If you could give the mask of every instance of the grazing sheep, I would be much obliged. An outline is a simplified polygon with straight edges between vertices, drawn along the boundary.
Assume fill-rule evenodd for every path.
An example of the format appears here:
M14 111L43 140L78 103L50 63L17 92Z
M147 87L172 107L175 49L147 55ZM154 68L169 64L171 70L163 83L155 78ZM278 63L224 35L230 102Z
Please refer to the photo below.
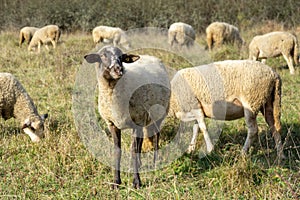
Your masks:
M199 128L203 132L208 152L213 151L213 144L207 130L204 119L205 117L220 120L233 120L245 117L246 124L248 128L248 134L243 149L246 153L257 136L258 131L258 127L256 119L258 112L261 111L264 116L266 121L270 128L276 143L277 151L278 155L282 155L282 148L280 132L281 128L280 116L281 112L281 80L279 75L269 67L260 62L247 60L229 60L209 64L196 67L183 69L177 72L171 82L171 99L169 116L175 116L183 121L189 121L196 120L198 123L194 129L193 137L188 150L194 151Z
M126 34L123 30L117 27L102 26L98 26L93 29L92 34L95 45L96 44L100 42L112 43L115 46L121 45L122 46L126 49L129 49L130 47L131 46Z
M206 36L208 48L211 51L213 47L218 47L224 43L237 43L239 46L243 44L244 42L241 36L240 35L238 28L230 24L223 22L212 22L206 29Z
M192 46L194 44L195 38L195 32L192 26L181 22L176 22L178 23L173 23L170 27L168 31L168 42L172 47L176 44L180 46L181 47L186 45L188 47Z
M41 43L42 45L43 43L48 51L49 49L47 43L51 42L53 46L53 48L56 48L56 45L60 37L61 32L58 26L56 25L48 25L41 28L35 32L30 43L29 42L28 51L30 51L34 48L32 47L38 46L38 52L40 52Z
M168 75L162 63L155 57L146 55L140 56L129 54L124 54L118 47L105 46L96 53L86 55L85 58L88 63L96 63L96 70L99 90L98 107L101 117L106 121L113 138L115 151L114 158L114 188L121 184L120 171L121 147L121 130L130 128L133 129L131 151L134 174L133 186L138 189L141 185L139 173L139 168L141 164L140 156L143 140L143 126L147 129L148 135L151 131L156 138L155 143L155 147L154 161L158 148L159 128L163 119L167 113L169 106L170 89Z
M0 111L1 115L5 120L9 119L13 117L21 122L21 126L25 133L28 134L33 142L37 142L40 141L40 138L44 137L44 121L47 117L47 114L40 116L32 100L21 84L12 74L8 73L0 73Z
M283 55L283 56L287 63L290 71L290 75L295 73L295 71L293 63L293 59L296 66L299 62L298 61L298 42L297 37L287 32L271 32L263 35L255 36L252 40L249 45L249 59L256 60L261 57L264 64L267 58L273 57L277 57L281 55Z
M24 27L20 30L19 41L19 46L20 48L22 44L25 40L27 43L28 44L29 44L34 34L39 28L33 27Z

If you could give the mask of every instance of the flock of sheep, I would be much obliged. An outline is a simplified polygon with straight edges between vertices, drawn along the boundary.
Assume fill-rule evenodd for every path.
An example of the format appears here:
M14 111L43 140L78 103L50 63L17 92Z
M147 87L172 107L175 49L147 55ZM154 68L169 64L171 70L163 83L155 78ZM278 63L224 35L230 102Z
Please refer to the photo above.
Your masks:
M139 170L141 163L140 154L142 150L143 138L143 127L147 128L148 136L154 136L154 161L157 157L160 126L166 115L175 117L183 121L197 121L193 129L193 136L188 151L194 151L199 128L203 133L208 153L214 148L204 121L205 117L222 120L232 120L244 117L248 131L247 137L242 151L246 153L257 136L258 128L256 117L261 112L270 128L275 141L278 156L284 158L280 134L281 126L280 120L281 110L281 78L272 68L256 60L283 55L288 64L291 74L295 73L294 64L298 64L298 42L296 36L286 32L274 32L264 35L254 37L249 46L249 60L228 60L179 70L170 81L162 61L152 56L123 53L117 46L121 45L126 49L130 48L130 42L124 31L119 28L104 26L93 28L92 35L94 43L104 42L113 44L102 48L97 52L83 56L88 63L95 63L99 90L98 107L100 115L105 121L113 137L115 147L114 160L114 188L121 184L120 171L121 147L121 130L129 128L133 129L131 150L134 175L133 186L138 189L141 185ZM8 73L0 73L0 113L5 120L14 117L20 121L22 129L34 141L38 141L43 137L44 121L48 115L39 115L32 100L20 83L14 76ZM52 43L55 48L60 36L60 31L57 25L49 25L41 28L29 27L21 28L19 46L27 40L29 52L36 47L40 50L42 44ZM227 42L245 45L237 27L223 22L214 22L206 28L207 44L209 51ZM190 25L179 22L171 25L168 34L169 46L192 47L196 37L194 29Z

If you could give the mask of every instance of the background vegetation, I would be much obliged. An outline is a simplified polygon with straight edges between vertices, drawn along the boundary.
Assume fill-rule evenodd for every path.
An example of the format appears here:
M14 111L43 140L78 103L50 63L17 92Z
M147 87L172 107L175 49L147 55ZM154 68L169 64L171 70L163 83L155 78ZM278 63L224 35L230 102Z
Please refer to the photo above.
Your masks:
M131 1L111 1L75 0L57 1L20 0L18 1L0 0L0 45L1 49L0 60L0 71L13 73L21 82L36 104L40 113L49 113L49 117L46 121L46 137L36 145L19 129L19 123L13 119L5 121L0 118L0 199L182 199L300 199L300 89L300 71L298 65L295 76L291 76L283 58L268 59L267 64L274 68L281 76L283 81L282 98L282 138L287 159L278 165L273 141L268 128L261 115L259 115L259 140L247 157L241 157L240 151L245 140L247 131L243 119L224 123L222 134L213 152L209 155L200 159L197 154L193 155L186 154L161 170L140 174L144 186L138 191L131 187L132 173L121 173L123 184L119 191L111 191L110 187L113 175L111 169L92 156L82 143L76 130L72 110L72 95L76 73L83 62L83 56L95 48L89 31L95 26L100 24L118 26L126 29L148 26L167 27L174 21L184 21L193 25L198 32L196 41L203 47L205 43L204 29L211 21L218 20L226 21L241 27L243 37L248 44L254 35L275 30L291 31L300 37L299 26L299 2L295 0L287 1L245 1L241 0L217 1L181 1L177 0L167 1L158 0L152 1L135 0ZM18 34L19 28L26 25L41 26L52 23L58 24L64 31L57 49L48 52L43 48L40 54L27 52L25 43L22 48L18 48ZM210 54L212 60L239 59L248 57L247 45L241 51L234 46L227 45ZM183 60L160 51L144 51L160 57L168 67L176 69L187 66ZM172 134L174 128L169 121L165 134Z
M17 29L28 25L40 27L49 24L56 24L66 31L72 31L76 30L91 31L95 26L104 24L112 26L117 26L126 30L132 28L137 28L150 26L166 28L173 22L182 21L192 25L198 32L203 32L208 24L215 20L224 21L234 24L242 29L257 23L267 20L273 20L288 27L294 27L300 20L300 2L297 0L266 0L262 1L258 0L249 1L245 0L154 0L147 1L141 0L74 0L66 0L62 1L58 0L0 0L0 29L10 28Z

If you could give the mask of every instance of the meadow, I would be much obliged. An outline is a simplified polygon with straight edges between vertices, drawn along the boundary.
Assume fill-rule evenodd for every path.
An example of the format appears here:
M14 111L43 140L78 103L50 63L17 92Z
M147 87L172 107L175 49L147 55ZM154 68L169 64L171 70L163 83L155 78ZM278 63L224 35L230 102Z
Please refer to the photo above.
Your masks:
M18 31L1 31L0 36L0 66L1 72L9 72L14 74L21 82L34 101L40 114L48 113L49 117L45 123L45 138L39 143L32 143L29 137L20 130L18 121L12 119L5 121L0 119L0 199L7 199L165 199L295 199L300 198L300 89L300 68L296 66L296 74L291 76L283 58L274 58L267 60L267 64L274 68L280 74L283 83L282 92L282 140L284 144L284 153L288 158L278 164L273 139L262 116L258 115L259 133L259 140L249 154L245 157L241 155L241 149L246 137L247 130L243 119L223 123L222 132L213 152L207 156L201 157L197 154L184 154L165 167L155 171L141 173L143 187L138 190L132 188L132 173L121 172L122 184L119 190L115 191L111 190L113 176L111 168L93 156L83 143L78 134L75 124L72 109L72 98L77 73L83 62L83 56L95 48L90 33L84 32L64 32L56 49L48 52L43 47L40 54L27 52L26 43L19 49L18 44ZM212 60L239 59L247 58L247 46L240 51L234 46L227 45L210 54ZM189 65L181 58L156 49L148 50L139 49L136 53L148 53L160 57L167 66L173 69L179 69ZM242 35L248 44L255 34L283 28L280 24L273 24L267 27L259 26L243 30ZM205 44L205 34L197 34L197 42L202 48ZM166 128L162 133L172 134L174 130L171 122ZM161 147L168 142L165 138L171 138L162 135Z

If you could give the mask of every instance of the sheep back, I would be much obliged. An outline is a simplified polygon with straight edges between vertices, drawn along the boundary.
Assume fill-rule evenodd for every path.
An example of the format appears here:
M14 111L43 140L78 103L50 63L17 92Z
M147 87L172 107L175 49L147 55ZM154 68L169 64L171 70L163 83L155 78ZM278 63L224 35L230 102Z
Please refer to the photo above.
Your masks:
M249 46L250 60L253 56L263 58L277 57L283 53L287 55L293 50L297 52L297 50L298 42L296 37L290 33L286 32L282 32L278 31L279 32L272 32L262 35L255 36L250 43ZM298 62L295 59L294 59L296 64Z
M106 90L99 88L99 111L101 116L107 121L111 121L120 129L131 128L137 125L143 127L149 125L165 116L169 108L170 88L168 76L164 66L160 60L152 56L142 55L139 60L133 63L129 64L124 63L125 72L121 79L117 83L112 91Z
M179 44L183 45L191 43L195 40L195 32L192 26L188 24L180 22L172 23L168 31L169 43L170 44L172 44L173 40L176 40Z
M224 42L237 42L238 44L242 44L243 42L243 40L241 36L240 35L239 30L237 27L227 23L223 22L213 22L206 28L206 32L207 42L210 49L211 49L214 42L215 42L218 44L220 44Z
M20 30L19 41L19 46L21 46L24 41L27 41L28 45L31 40L34 34L39 28L35 27L24 27Z
M171 82L171 87L172 93L170 106L174 115L178 111L189 111L192 109L198 109L199 106L211 108L212 105L217 106L217 102L233 103L235 99L239 99L244 104L242 105L257 114L261 107L268 99L272 91L276 78L278 78L278 74L269 67L257 61L241 60L229 60L196 67L183 69L177 72ZM207 117L218 118L218 116L209 116Z
M9 73L0 73L0 112L2 117L6 120L10 118L14 117L20 120L21 121L21 125L23 125L25 119L29 117L35 118L34 117L38 116L39 118L38 113L36 107L35 107L31 98L26 91L19 81L11 74Z
M39 42L46 43L51 42L49 41L54 41L57 43L60 37L60 30L58 26L56 25L48 25L46 26L45 26L36 31L32 38L32 39L29 45L29 49L37 45L38 45Z

